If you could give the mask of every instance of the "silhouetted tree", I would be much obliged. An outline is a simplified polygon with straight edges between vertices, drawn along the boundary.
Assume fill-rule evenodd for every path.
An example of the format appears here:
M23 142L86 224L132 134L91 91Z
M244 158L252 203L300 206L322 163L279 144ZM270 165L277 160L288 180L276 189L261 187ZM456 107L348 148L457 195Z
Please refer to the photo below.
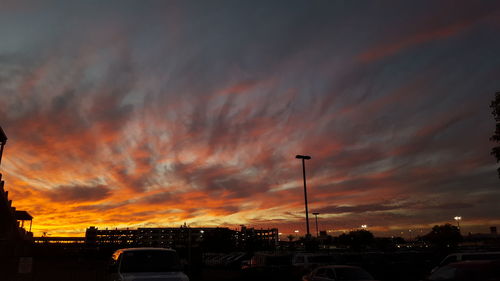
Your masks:
M424 241L426 241L436 247L441 248L455 248L462 239L462 237L460 233L459 228L450 224L445 224L443 225L437 225L432 228L431 232L422 237Z
M395 237L392 239L395 244L402 244L406 243L406 240L402 237Z
M494 133L493 136L491 136L490 140L495 142L500 143L500 92L496 92L495 97L495 99L491 102L490 107L492 109L492 113L496 122L496 128ZM497 163L500 162L500 145L493 148L491 154L495 156L497 160ZM500 178L500 166L497 171Z
M343 234L339 236L338 241L339 243L344 245L348 245L350 248L360 250L358 249L363 249L372 244L373 244L374 240L374 235L369 231L363 229L361 230L350 231L348 234Z
M299 242L305 246L305 250L308 251L315 251L319 249L319 242L317 238L313 237L308 238L304 237L300 239L299 238Z

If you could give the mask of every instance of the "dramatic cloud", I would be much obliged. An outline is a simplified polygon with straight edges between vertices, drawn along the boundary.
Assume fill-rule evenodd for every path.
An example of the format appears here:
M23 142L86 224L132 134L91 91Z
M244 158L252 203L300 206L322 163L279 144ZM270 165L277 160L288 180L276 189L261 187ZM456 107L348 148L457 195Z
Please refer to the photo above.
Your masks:
M53 201L60 202L72 202L77 201L81 202L90 201L96 201L104 199L109 196L110 192L108 188L101 186L88 187L82 186L64 186L55 188L47 192L47 196Z
M199 226L235 226L278 227L285 233L304 228L304 210L301 162L294 158L297 153L313 156L306 164L310 210L320 212L321 229L344 231L368 223L371 229L382 234L399 234L402 229L425 229L461 214L465 231L485 231L488 226L500 224L498 197L500 193L494 158L488 154L492 145L488 140L495 126L487 105L499 89L500 66L499 5L467 3L354 3L334 2L240 3L228 1L201 3L151 1L89 2L51 2L46 5L15 1L0 7L0 123L9 138L2 162L2 174L15 206L33 213L35 236L47 231L55 235L82 235L87 226L110 227L176 226L186 223Z

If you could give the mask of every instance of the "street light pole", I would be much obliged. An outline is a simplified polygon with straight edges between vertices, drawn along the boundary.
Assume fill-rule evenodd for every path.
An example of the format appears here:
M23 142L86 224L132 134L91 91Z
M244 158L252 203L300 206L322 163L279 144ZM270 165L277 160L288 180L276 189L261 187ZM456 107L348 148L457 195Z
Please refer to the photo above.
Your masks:
M454 219L456 220L458 229L460 230L460 220L462 219L461 216L455 216Z
M306 155L296 155L296 158L302 160L303 174L304 194L305 203L306 221L306 229L307 231L306 238L309 238L310 236L310 232L308 214L308 209L307 192L306 183L305 164L305 160L307 160L311 159L311 157Z
M319 212L314 212L313 215L315 215L316 225L317 238L318 236L319 238L318 220L318 218Z

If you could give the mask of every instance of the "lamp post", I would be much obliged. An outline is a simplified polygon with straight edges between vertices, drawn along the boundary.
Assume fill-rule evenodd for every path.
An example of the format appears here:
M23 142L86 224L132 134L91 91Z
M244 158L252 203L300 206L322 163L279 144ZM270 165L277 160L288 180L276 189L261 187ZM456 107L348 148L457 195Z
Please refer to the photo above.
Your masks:
M458 229L460 230L460 220L463 218L460 216L455 216L454 219L456 220Z
M317 212L313 212L313 215L315 215L316 225L317 238L318 236L319 238L318 220L318 215L321 213Z
M310 156L304 155L296 155L296 158L302 160L303 175L304 193L305 204L306 222L306 228L307 232L306 234L306 238L308 238L310 237L310 233L308 215L308 211L307 192L306 183L305 164L305 160L310 160L311 158Z

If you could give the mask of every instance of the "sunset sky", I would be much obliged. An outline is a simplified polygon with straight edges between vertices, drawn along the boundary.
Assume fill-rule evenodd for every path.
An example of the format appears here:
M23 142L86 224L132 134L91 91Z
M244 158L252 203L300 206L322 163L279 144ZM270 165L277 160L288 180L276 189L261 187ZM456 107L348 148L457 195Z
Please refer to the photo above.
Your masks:
M364 223L377 235L407 235L408 229L424 234L435 224L454 223L453 216L462 215L462 232L488 232L490 226L500 227L500 182L494 157L490 155L494 122L489 105L500 85L500 3L496 1L104 1L0 1L0 123L8 137L0 170L13 205L32 214L34 236L82 236L89 225L101 228L177 227L185 222L190 226L277 227L282 233L305 232L302 168L295 154L307 154L313 158L306 163L310 212L319 212L320 230L342 231L357 228Z

